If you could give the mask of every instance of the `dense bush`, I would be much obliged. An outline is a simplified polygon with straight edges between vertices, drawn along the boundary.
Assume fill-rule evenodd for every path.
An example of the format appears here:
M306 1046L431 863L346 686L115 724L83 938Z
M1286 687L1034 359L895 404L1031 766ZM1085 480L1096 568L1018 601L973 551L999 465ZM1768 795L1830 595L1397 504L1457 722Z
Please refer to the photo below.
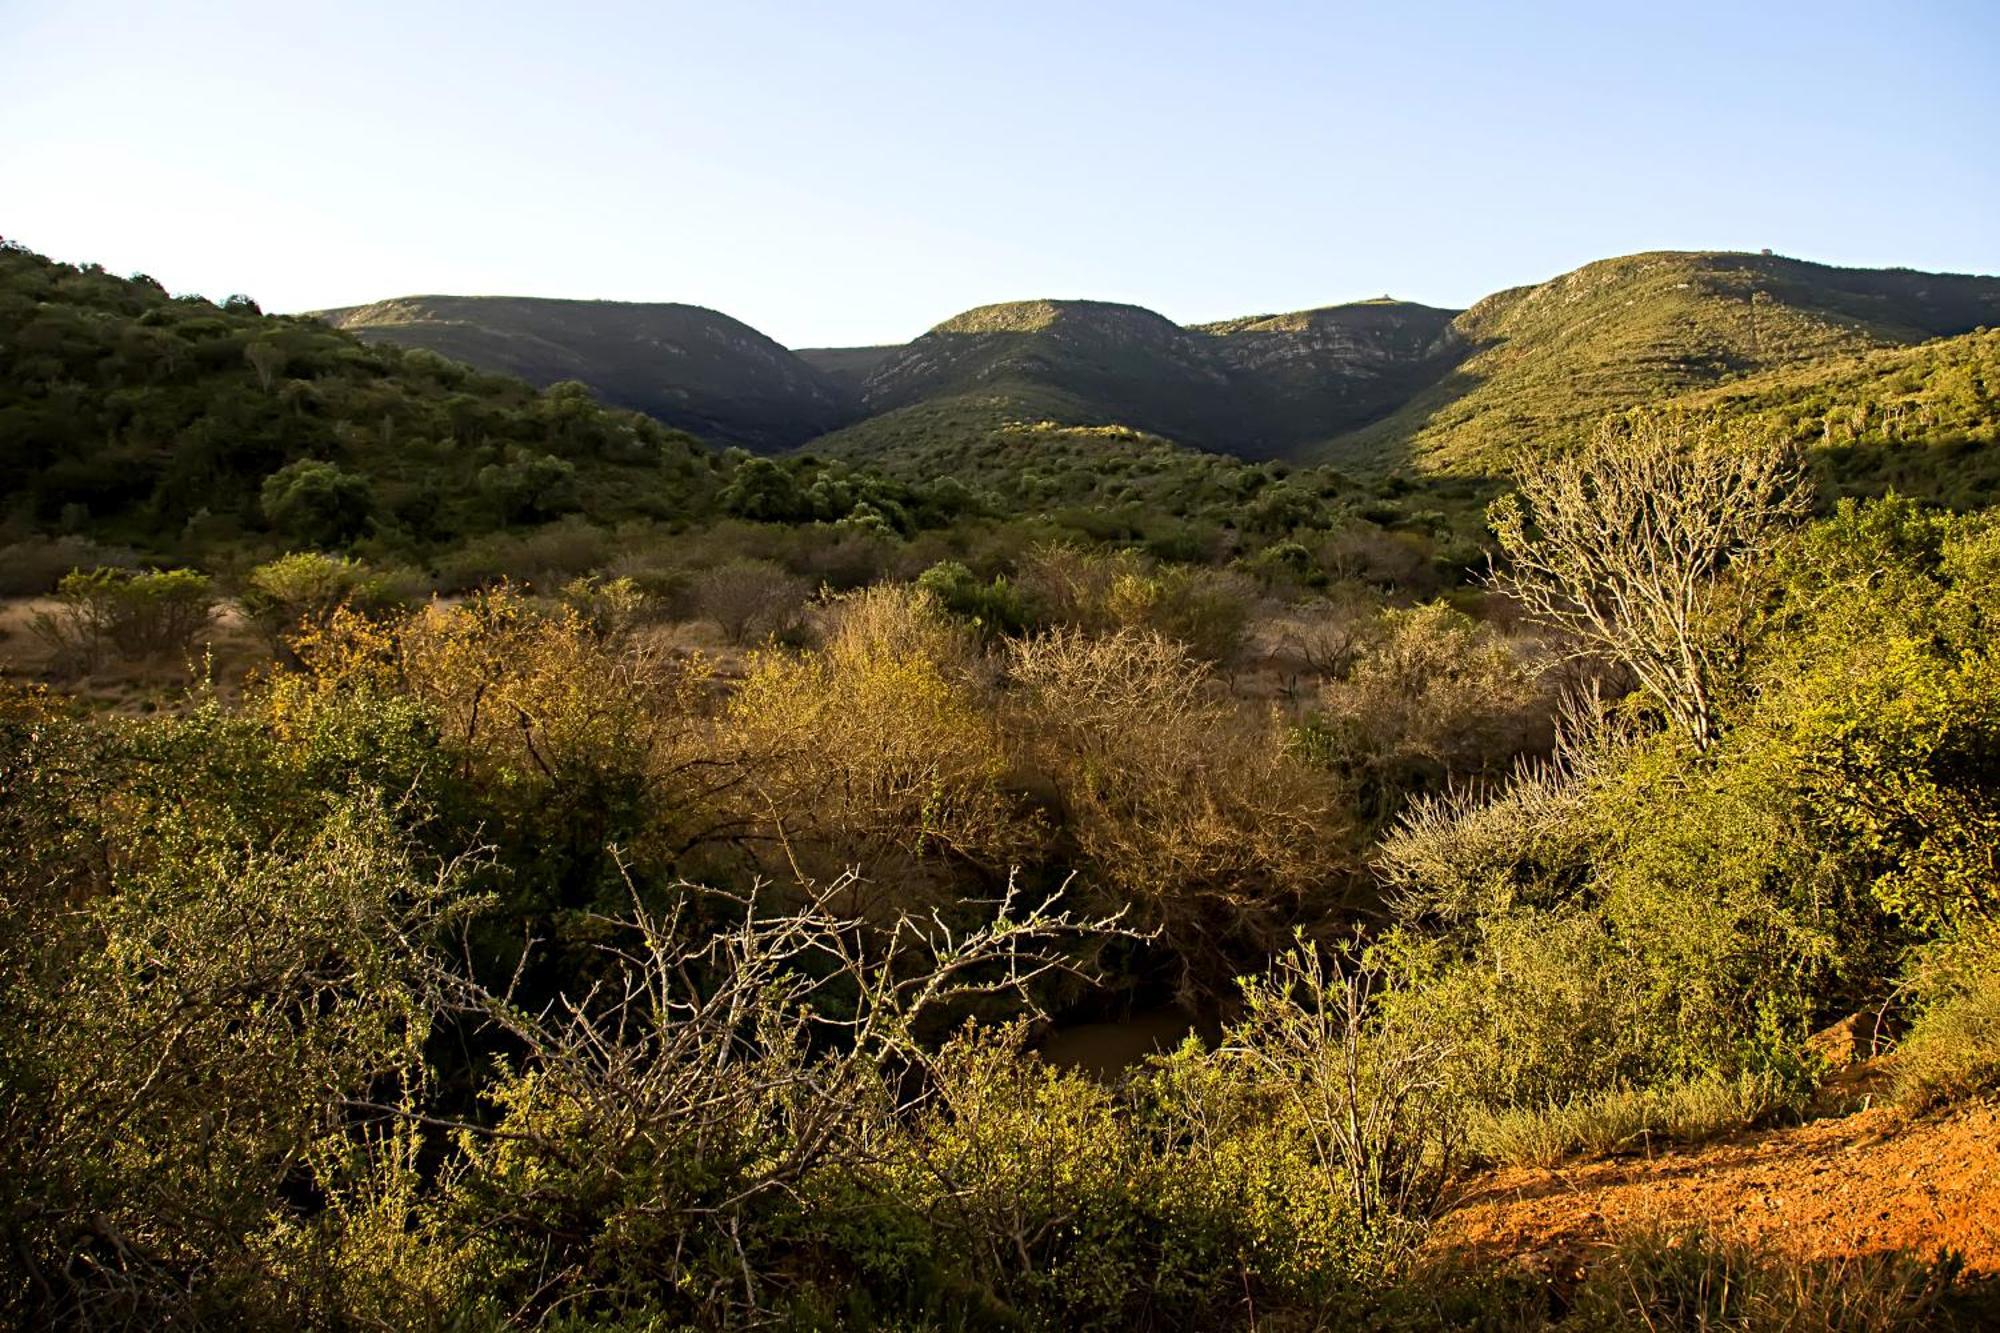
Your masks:
M408 575L375 570L355 558L298 551L255 567L245 577L240 603L245 614L277 643L299 630L323 630L337 611L347 608L366 614L383 614L404 605L413 595L415 580Z
M1183 646L1153 631L1125 629L1099 639L1065 629L1010 644L1007 666L1018 732L1029 760L1051 786L1067 834L1103 886L1160 934L1178 961L1180 986L1216 994L1248 957L1270 954L1297 920L1327 913L1351 884L1350 818L1338 784L1297 754L1288 729L1270 712L1229 699Z
M1635 1310L1758 1327L1782 1317L1896 1327L1943 1302L1943 1277L1918 1267L1789 1266L1700 1238L1636 1245L1558 1290L1488 1274L1442 1274L1418 1250L1469 1159L1547 1162L1791 1114L1820 1073L1806 1038L1863 1007L1908 1030L1894 1058L1913 1104L1994 1087L1999 542L1992 515L1946 516L1890 497L1782 534L1761 525L1729 560L1692 565L1700 603L1725 617L1702 662L1703 724L1664 705L1659 680L1627 695L1616 662L1552 663L1590 645L1412 598L1434 575L1446 528L1401 493L1343 517L1333 495L1253 468L1122 466L1154 492L1253 513L1267 552L1227 571L1174 562L1231 548L1085 505L1048 524L932 518L991 507L916 484L871 488L836 464L719 460L710 478L745 515L691 533L646 515L612 529L598 486L619 423L569 390L524 401L529 438L490 424L479 467L556 458L585 511L536 528L486 534L439 561L455 589L533 572L416 608L385 570L419 506L372 471L369 556L299 553L253 565L242 606L292 655L230 685L141 714L0 694L0 1174L5 1316L21 1324L1211 1328L1364 1324L1613 1327ZM62 584L59 638L96 654L183 651L213 592L191 571L74 573ZM1149 1005L1171 991L1218 1037L1112 1079L1044 1064L1031 1049L1049 1007ZM304 412L320 381L296 378L325 348L232 344L213 366L271 402ZM712 662L661 617L696 613L755 646ZM470 373L417 358L395 364L444 390ZM1431 571L1367 586L1393 547Z
M55 609L37 613L31 627L55 654L60 668L89 671L113 656L132 662L187 655L212 618L215 599L210 578L193 570L127 570L101 567L68 573L57 584Z
M1320 652L1347 658L1323 685L1306 734L1312 754L1351 779L1364 812L1377 820L1396 814L1409 796L1439 789L1448 778L1473 783L1503 776L1520 757L1547 745L1548 706L1534 666L1496 631L1440 602L1405 610L1389 610L1356 634L1357 644L1343 652L1322 644Z

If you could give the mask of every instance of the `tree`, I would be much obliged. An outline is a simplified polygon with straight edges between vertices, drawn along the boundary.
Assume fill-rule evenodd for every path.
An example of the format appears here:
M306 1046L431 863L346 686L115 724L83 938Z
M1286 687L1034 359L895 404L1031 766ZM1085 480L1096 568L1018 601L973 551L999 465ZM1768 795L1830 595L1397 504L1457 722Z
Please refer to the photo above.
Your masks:
M719 498L722 508L730 514L755 521L784 523L808 520L813 516L811 505L801 491L796 477L776 461L765 458L749 458L738 465L729 483Z
M347 473L331 462L306 459L290 463L265 479L260 496L262 512L275 529L308 543L326 546L338 545L361 534L373 508L372 490L365 478Z
M1802 465L1787 445L1734 438L1713 424L1697 424L1677 415L1610 419L1574 457L1553 459L1522 474L1516 492L1496 501L1488 516L1510 563L1493 581L1538 619L1630 669L1657 700L1672 725L1705 750L1718 733L1719 688L1735 673L1744 647L1749 608L1727 576L1732 566L1765 550L1781 530L1808 512Z
M797 623L810 590L804 582L770 561L736 558L699 573L692 582L693 606L701 616L714 621L731 644L740 644L763 637L785 633Z

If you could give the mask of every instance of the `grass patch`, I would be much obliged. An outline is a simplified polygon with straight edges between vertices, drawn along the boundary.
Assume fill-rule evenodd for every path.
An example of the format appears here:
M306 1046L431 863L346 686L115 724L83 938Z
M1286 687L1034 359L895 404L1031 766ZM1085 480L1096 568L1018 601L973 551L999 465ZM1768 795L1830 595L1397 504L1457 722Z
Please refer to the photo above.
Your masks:
M2000 1089L2000 923L1987 923L1935 948L1916 971L1913 980L1920 1002L1920 1014L1894 1055L1895 1093L1899 1101L1925 1108Z
M1681 1233L1662 1232L1631 1237L1588 1275L1558 1327L1565 1329L1677 1329L1849 1333L1978 1325L1972 1311L1959 1311L1968 1322L1961 1324L1952 1316L1969 1293L1956 1285L1961 1266L1950 1257L1929 1263L1897 1253L1828 1260L1805 1260L1697 1230Z
M1775 1075L1759 1074L1730 1080L1712 1077L1640 1089L1622 1088L1583 1096L1561 1104L1486 1112L1475 1116L1468 1130L1470 1147L1477 1156L1496 1165L1546 1167L1574 1157L1607 1155L1652 1143L1696 1143L1741 1129L1792 1102L1792 1090Z

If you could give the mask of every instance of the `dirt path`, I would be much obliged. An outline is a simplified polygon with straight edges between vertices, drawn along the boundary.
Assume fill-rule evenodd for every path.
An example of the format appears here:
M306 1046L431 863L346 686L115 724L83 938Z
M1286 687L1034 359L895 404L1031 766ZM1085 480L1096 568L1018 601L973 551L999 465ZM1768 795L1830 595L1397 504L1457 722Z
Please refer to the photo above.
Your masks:
M1659 1224L1699 1223L1713 1230L1789 1250L1803 1257L1842 1257L1901 1250L1928 1256L1947 1249L1959 1252L1972 1274L2000 1275L2000 1105L1975 1105L1949 1114L1912 1120L1883 1108L1644 1159L1629 1158L1548 1169L1507 1169L1482 1178L1471 1197L1441 1223L1429 1244L1442 1250L1526 1257L1551 1277L1580 1264L1590 1250L1618 1235Z

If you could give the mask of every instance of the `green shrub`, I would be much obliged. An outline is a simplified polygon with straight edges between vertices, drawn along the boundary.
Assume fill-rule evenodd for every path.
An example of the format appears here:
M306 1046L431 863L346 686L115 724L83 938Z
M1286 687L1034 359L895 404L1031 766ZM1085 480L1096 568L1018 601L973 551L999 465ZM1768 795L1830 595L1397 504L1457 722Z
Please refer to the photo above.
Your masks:
M1020 633L1028 624L1028 615L1023 599L1013 585L1002 575L989 582L982 582L962 563L947 561L930 566L916 579L916 586L935 597L943 609L970 622L988 637Z
M318 546L339 546L364 533L374 508L372 488L364 477L344 472L334 463L304 458L272 473L263 483L260 494L261 511L275 530L292 539Z
M346 607L365 614L377 615L408 604L416 580L408 574L379 571L354 558L299 551L255 567L248 573L240 601L245 613L276 642L301 629L324 629L336 611Z
M1930 949L1917 962L1912 979L1918 1007L1917 1018L1897 1048L1893 1060L1897 1097L1921 1107L2000 1088L2000 923L1982 921Z
M32 623L33 631L56 652L62 665L88 671L100 665L109 654L131 662L186 654L212 619L215 599L209 576L187 569L133 571L100 567L89 571L74 571L60 581L55 595L59 604L55 611L38 613Z

